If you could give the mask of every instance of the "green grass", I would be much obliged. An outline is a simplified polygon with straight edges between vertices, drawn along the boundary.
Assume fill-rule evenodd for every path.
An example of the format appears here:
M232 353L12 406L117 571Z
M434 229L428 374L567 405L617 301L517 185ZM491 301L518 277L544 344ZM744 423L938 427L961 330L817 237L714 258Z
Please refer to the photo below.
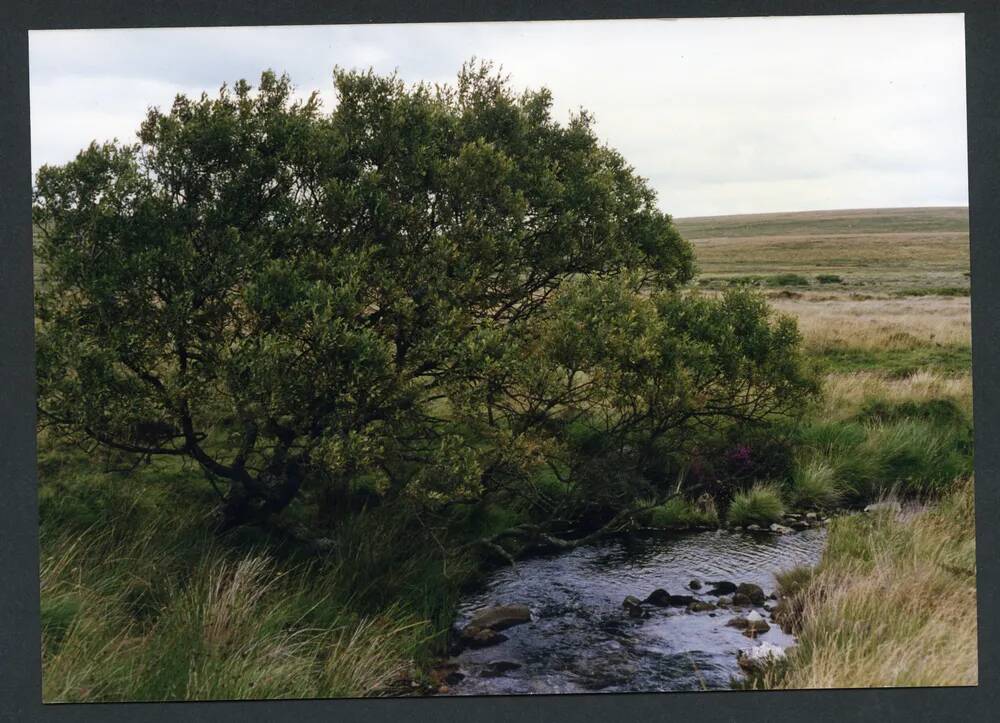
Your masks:
M894 296L900 297L923 296L962 297L966 297L970 296L971 291L968 286L959 286L937 287L929 286L931 287L920 287L897 289L892 292Z
M751 524L765 526L781 520L785 512L785 506L778 485L758 483L748 490L738 492L733 498L728 509L726 518L729 526L745 526Z
M971 368L971 346L921 346L913 349L892 349L874 350L851 347L827 349L813 355L821 369L826 372L881 371L897 377L908 376L920 370L928 370L950 375L967 374Z
M937 495L948 489L954 479L967 476L972 472L972 425L957 404L949 400L931 400L923 403L906 402L894 405L881 401L868 401L856 418L845 420L813 420L797 430L797 445L800 463L790 486L789 497L800 506L831 506L836 500L861 505L874 500L890 491L909 496Z
M650 510L648 516L648 523L651 527L668 529L673 528L685 528L693 526L717 526L719 522L718 514L714 504L703 507L688 499L678 496L670 499L665 503Z

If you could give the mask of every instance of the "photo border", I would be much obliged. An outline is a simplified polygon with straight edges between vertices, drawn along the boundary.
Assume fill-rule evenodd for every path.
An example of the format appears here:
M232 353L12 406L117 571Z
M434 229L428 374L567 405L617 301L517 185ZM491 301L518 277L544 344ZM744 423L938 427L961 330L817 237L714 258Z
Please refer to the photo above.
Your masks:
M1000 260L1000 4L996 0L846 1L822 0L638 0L610 3L596 0L491 2L375 0L331 3L320 0L204 0L184 2L109 0L7 0L0 23L0 244L0 429L4 433L0 458L0 681L0 720L21 721L277 721L391 721L545 721L568 718L582 723L615 720L643 721L686 716L694 720L766 721L781 718L817 721L987 720L998 711L998 664L1000 660L997 595L1000 558L998 554L1000 435L986 433L1000 423L1000 303ZM38 511L36 467L31 225L28 30L50 29L429 22L930 13L963 12L965 20L972 307L979 666L979 687L675 693L579 694L515 696L214 702L41 704Z

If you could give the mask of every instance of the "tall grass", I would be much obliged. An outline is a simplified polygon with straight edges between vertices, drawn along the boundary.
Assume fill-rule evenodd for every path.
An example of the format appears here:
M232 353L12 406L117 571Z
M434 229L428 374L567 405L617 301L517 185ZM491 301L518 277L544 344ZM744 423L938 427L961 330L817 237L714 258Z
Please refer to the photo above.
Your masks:
M843 492L834 466L825 460L811 460L795 468L789 491L789 501L794 506L802 508L811 508L828 509L837 505L843 497Z
M468 576L468 562L425 543L406 518L392 511L378 510L355 515L335 530L331 552L320 558L303 556L279 540L243 534L219 538L195 511L206 505L182 480L163 480L184 470L146 470L127 480L115 475L82 473L74 482L71 466L42 486L41 570L43 697L46 702L370 696L388 692L401 678L420 678L428 662L440 652L461 584Z
M768 525L781 520L785 512L785 506L779 488L773 484L758 483L748 490L741 491L734 495L727 512L727 522L732 526L743 526L751 524Z
M92 531L47 542L41 571L43 639L43 695L46 702L64 701L342 697L378 694L400 677L414 673L414 665L433 633L430 623L399 604L363 613L350 604L354 592L346 586L343 564L282 564L259 552L236 554L207 542L192 570L179 574L174 568L169 546L160 546L166 531L153 526L124 539L117 531Z
M962 482L938 504L907 516L885 513L837 518L831 525L824 556L814 574L794 574L783 585L799 643L790 652L787 664L772 668L755 684L772 688L818 688L971 685L977 684L977 632L973 484L970 480Z

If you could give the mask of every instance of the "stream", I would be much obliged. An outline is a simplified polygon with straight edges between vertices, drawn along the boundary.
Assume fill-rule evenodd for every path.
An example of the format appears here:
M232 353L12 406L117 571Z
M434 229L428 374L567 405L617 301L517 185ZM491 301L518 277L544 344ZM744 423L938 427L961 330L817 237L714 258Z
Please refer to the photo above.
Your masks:
M464 650L448 662L459 667L447 691L454 695L531 694L599 692L652 692L727 688L741 673L736 660L737 651L757 644L726 623L737 613L727 609L692 613L681 607L644 606L651 615L645 619L631 619L621 605L627 594L643 599L658 587L674 595L693 595L696 599L715 602L707 584L697 591L688 588L691 580L756 583L769 595L775 588L774 573L801 564L816 564L822 552L826 529L818 527L787 535L716 530L669 537L627 537L610 539L563 553L531 559L494 571L484 587L462 601L456 623L462 629L477 610L494 605L521 604L531 608L532 621L502 631L508 640L492 647ZM757 639L785 647L795 642L775 624Z

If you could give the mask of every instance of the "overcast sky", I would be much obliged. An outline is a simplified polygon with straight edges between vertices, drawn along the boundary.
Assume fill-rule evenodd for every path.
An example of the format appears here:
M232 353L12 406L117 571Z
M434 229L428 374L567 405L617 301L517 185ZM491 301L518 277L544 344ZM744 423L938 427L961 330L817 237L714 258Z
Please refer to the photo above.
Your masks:
M328 108L334 103L331 72L334 65L396 71L406 80L443 82L453 79L462 62L475 55L501 64L517 86L551 88L559 120L581 106L595 114L600 136L619 150L658 191L660 208L676 216L820 209L967 204L966 132L963 16L959 14L791 18L490 23L116 30L31 31L30 39L32 166L66 162L93 139L131 141L148 106L168 106L177 93L215 92L223 81L258 78L264 68L288 72L303 96L320 89Z

